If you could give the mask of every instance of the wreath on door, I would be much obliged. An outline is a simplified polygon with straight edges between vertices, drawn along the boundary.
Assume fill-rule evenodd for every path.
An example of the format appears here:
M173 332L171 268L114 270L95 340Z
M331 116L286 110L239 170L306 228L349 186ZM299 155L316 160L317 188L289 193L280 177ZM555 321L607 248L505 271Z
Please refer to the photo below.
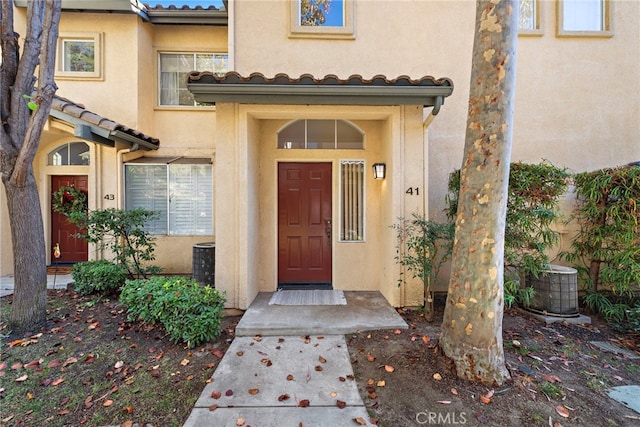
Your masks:
M57 212L66 216L70 216L72 213L79 212L86 212L88 208L88 200L87 193L74 187L62 186L52 194L52 209Z

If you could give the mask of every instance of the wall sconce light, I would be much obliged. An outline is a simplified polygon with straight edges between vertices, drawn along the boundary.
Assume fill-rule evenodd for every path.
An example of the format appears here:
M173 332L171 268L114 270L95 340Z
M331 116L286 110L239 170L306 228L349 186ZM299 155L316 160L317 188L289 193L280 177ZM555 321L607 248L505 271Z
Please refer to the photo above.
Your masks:
M386 164L384 163L374 163L372 168L373 168L374 179L384 179L386 174Z

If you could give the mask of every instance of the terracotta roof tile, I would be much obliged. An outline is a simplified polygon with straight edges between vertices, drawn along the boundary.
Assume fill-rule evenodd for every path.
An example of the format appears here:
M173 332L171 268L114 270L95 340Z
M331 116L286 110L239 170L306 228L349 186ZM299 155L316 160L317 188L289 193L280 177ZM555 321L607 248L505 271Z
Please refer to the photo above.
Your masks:
M209 71L198 72L194 71L189 74L189 82L193 83L197 82L201 83L218 84L244 84L279 85L342 85L365 86L453 86L452 81L448 78L442 78L436 79L431 76L427 76L417 79L412 79L405 75L390 79L383 75L375 75L370 79L366 79L359 75L352 75L344 79L340 79L337 75L329 74L322 78L316 78L310 74L303 74L299 77L295 78L283 73L279 73L270 79L261 73L252 73L248 76L242 76L238 73L233 71L227 73L223 75L217 75Z
M111 132L115 131L119 131L144 141L158 148L159 144L159 139L153 137L97 114L88 110L82 105L57 95L53 97L51 108L106 130Z
M152 3L144 3L146 8L149 10L155 10L159 11L164 10L169 10L173 11L178 10L206 10L213 11L222 10L217 7L213 5L206 7L201 6L203 5L196 5L192 7L187 4L180 6L175 5L171 5L165 6L161 4L157 4L153 5L153 1Z

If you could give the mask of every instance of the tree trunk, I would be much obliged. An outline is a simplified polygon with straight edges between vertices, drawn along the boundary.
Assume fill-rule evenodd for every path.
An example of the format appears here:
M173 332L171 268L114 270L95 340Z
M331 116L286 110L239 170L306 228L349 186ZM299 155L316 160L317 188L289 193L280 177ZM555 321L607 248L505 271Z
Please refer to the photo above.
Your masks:
M452 270L444 316L440 344L444 354L454 361L457 374L460 378L497 386L510 377L505 365L502 339L504 252L504 237L512 132L517 42L518 0L478 0L476 7L476 27L473 52L468 116L464 158L461 170L459 199L452 262Z
M56 90L54 78L56 46L61 9L61 0L32 1L27 3L27 28L24 36L23 52L20 56L19 35L14 31L13 18L13 1L0 1L0 44L2 48L2 66L0 70L0 173L6 194L12 239L14 262L14 296L9 319L9 326L14 333L33 332L46 321L46 253L43 224L37 186L33 170L33 161L39 146L41 135L49 116L52 100ZM37 85L35 96L33 92L36 81ZM30 106L25 98L31 99ZM38 78L34 76L37 68Z
M6 181L4 182L8 208L11 213L11 231L14 259L14 276L16 287L9 317L9 329L15 333L34 332L46 322L46 285L47 281L46 266L46 256L43 226L39 198L34 176L31 169L24 185L18 186Z

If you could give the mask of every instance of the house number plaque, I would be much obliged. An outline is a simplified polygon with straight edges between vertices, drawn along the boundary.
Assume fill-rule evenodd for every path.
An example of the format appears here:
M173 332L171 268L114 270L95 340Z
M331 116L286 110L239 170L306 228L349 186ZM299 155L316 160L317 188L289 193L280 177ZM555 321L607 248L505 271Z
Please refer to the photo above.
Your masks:
M419 196L419 187L410 187L404 192L409 195L414 195Z

